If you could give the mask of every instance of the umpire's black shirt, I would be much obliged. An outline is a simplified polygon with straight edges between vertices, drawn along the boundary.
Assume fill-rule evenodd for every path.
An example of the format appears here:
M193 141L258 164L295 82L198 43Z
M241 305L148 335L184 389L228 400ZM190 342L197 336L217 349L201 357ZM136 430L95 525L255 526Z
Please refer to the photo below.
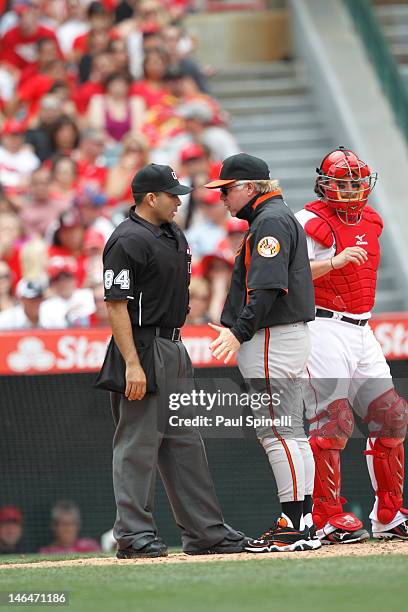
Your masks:
M185 236L175 223L156 226L143 219L131 208L129 217L116 228L108 240L103 253L105 297L105 301L128 300L128 311L133 325L143 326L180 327L184 324L188 309L188 288L190 275L191 255Z
M237 217L249 220L250 227L236 256L229 293L221 317L221 323L232 331L241 343L250 340L256 331L262 328L298 322L306 322L315 319L314 291L304 231L292 212L286 205L280 194L265 194L254 198L240 210Z

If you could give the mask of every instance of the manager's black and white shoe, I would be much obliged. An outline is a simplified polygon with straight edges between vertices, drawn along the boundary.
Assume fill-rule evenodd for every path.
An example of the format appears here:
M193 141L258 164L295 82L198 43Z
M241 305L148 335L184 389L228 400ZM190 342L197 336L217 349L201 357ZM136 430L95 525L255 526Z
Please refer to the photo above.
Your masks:
M373 532L373 538L380 539L388 540L395 539L404 540L408 540L408 519L407 519L395 527L387 530L388 531L377 532Z
M302 530L295 529L288 518L281 516L273 527L268 530L257 539L253 540L251 544L247 546L245 550L252 553L260 553L306 551L311 551L321 547L321 542L312 535L308 527Z

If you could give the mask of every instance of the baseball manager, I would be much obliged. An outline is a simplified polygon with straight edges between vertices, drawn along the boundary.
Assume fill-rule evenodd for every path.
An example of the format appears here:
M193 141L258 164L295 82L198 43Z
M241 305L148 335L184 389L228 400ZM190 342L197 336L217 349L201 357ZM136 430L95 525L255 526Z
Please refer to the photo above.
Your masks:
M267 164L259 158L242 153L227 158L223 163L219 179L206 184L207 188L220 190L223 203L233 216L249 221L249 229L236 256L230 288L221 317L222 326L210 325L220 333L211 345L213 355L227 363L236 351L239 368L245 380L256 379L257 391L263 386L271 399L268 409L272 421L278 415L290 415L293 425L284 427L266 426L256 431L270 462L278 487L278 494L282 507L282 514L275 525L246 548L251 552L273 552L279 550L310 550L320 547L320 542L312 537L311 496L313 490L314 468L313 456L303 426L303 409L301 379L309 355L310 347L307 322L314 319L314 294L305 236L302 228L284 201L277 181L271 180ZM279 409L272 404L272 392L277 389L282 390Z

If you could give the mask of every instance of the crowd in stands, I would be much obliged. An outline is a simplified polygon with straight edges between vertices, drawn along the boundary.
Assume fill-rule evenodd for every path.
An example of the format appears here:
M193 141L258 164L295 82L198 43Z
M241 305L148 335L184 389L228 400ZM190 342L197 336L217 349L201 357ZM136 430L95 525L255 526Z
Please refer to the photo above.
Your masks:
M0 508L0 555L19 555L29 552L38 552L44 555L63 555L75 553L95 553L101 551L101 546L106 551L115 549L110 537L108 547L106 543L106 534L102 534L101 543L91 538L81 536L81 514L78 505L70 500L59 500L52 506L49 527L51 541L37 550L31 550L26 541L23 511L17 506L4 506Z
M130 183L135 172L148 162L171 164L182 182L196 187L190 196L183 196L176 220L185 231L193 253L190 324L218 321L229 281L234 255L247 228L246 223L229 217L217 194L201 186L218 175L221 160L240 151L228 127L228 118L210 92L209 81L214 68L202 66L195 59L196 42L186 28L185 17L198 7L190 0L53 0L0 0L3 10L0 33L0 330L40 327L102 326L108 324L103 301L102 254L105 242L116 225L125 218L132 203Z

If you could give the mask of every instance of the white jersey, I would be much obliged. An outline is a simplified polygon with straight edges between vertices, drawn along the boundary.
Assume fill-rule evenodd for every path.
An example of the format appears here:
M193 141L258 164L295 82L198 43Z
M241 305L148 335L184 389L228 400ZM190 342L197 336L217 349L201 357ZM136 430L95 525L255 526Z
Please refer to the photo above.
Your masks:
M40 307L40 320L42 327L50 329L66 328L70 326L73 321L83 317L86 317L95 312L95 304L92 289L75 289L70 299L64 299L58 296L51 297L43 302Z
M21 303L15 306L7 309L0 313L0 330L13 330L26 329L40 326L40 324L34 325L28 318Z
M306 238L309 260L312 261L327 260L332 258L336 253L336 247L335 238L333 234L333 246L328 248L321 245L314 240L310 236L306 234ZM307 221L318 216L314 213L305 209L301 210L295 214L295 216L304 229ZM343 311L333 311L340 316L344 316L356 319L367 319L371 317L371 312L356 314Z
M38 168L40 164L40 161L37 156L25 147L21 149L16 153L12 153L0 146L0 182L6 187L19 187L22 182L28 179L32 172Z

